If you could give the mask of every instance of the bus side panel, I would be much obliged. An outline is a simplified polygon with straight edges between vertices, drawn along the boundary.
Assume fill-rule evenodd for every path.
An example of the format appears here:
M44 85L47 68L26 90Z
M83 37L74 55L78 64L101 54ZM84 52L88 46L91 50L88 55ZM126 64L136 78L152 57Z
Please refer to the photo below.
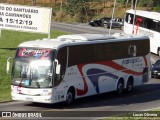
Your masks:
M75 91L75 97L78 98L101 93L116 90L118 81L121 77L124 81L124 88L126 87L127 81L130 76L133 76L134 82L134 86L138 85L142 85L142 83L146 80L143 80L143 75L145 68L147 65L148 58L146 58L146 55L149 54L149 41L146 36L145 39L138 40L138 39L134 40L130 40L118 42L92 44L82 45L78 45L69 47L69 51L68 66L65 73L64 77L61 83L61 84L58 85L56 90L57 94L63 93L64 94L60 96L66 96L66 94L69 88L73 86Z
M125 21L124 24L124 33L128 34L132 34L133 30L131 29L133 29L133 25L128 23Z
M134 80L134 86L141 85L142 85L144 76L143 74L144 68L148 66L149 62L148 63L149 55L141 57L139 57L128 58L117 60L109 61L105 61L94 63L72 66L68 68L67 69L64 79L65 80L65 84L61 84L63 89L66 86L74 86L76 91L76 98L81 97L97 94L107 92L116 90L117 84L119 79L122 78L124 79L124 85L126 86L127 81L129 77L129 76L133 76Z
M96 94L97 94L101 93L115 90L115 86L114 88L116 82L118 78L118 77L115 73L115 69L111 68L113 67L109 67L105 64L107 64L107 62L100 62L98 63L88 64L83 67L83 72L85 76L89 76L87 77L86 78L86 82L87 80L90 84L89 87L89 91L91 91L96 90Z

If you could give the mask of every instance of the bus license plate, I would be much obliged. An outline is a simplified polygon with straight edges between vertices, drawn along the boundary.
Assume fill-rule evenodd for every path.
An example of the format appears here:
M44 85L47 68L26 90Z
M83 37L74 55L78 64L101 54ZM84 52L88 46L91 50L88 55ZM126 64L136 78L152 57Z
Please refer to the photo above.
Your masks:
M29 97L26 97L26 100L29 101L33 101L33 99Z

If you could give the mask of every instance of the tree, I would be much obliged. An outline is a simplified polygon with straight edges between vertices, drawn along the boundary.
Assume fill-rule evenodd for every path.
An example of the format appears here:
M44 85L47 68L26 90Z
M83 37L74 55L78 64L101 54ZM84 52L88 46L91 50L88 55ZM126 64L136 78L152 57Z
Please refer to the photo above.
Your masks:
M127 0L126 3L126 9L128 6L129 0Z
M147 7L148 10L150 7L153 7L153 0L148 0Z
M147 7L148 1L149 0L140 0L139 2L139 6L142 7Z
M36 0L32 0L32 6L36 6Z
M88 21L89 17L91 16L91 12L89 4L90 0L68 0L67 3L66 9L66 13L71 15L72 16L77 16L77 21L80 22L84 22Z

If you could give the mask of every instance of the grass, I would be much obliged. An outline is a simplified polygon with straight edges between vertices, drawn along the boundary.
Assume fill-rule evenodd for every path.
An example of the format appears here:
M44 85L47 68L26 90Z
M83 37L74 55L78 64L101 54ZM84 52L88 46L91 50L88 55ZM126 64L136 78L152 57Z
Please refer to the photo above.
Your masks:
M3 30L1 31L0 46L0 102L10 101L11 99L11 80L10 76L6 73L6 62L9 56L10 57L14 57L16 51L16 47L21 43L25 41L40 39L44 38L48 38L48 35L44 34L31 33L21 32L13 31ZM51 33L51 38L55 38L63 34L70 34L65 32L54 30L52 30Z

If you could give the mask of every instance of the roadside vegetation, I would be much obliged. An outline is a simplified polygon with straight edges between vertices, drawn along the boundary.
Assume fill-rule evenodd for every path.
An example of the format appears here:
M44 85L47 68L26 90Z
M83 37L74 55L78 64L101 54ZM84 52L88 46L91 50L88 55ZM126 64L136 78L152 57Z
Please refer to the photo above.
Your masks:
M6 61L8 58L9 57L14 57L16 49L17 46L21 43L25 41L34 40L39 39L48 38L48 35L44 34L31 33L21 32L14 31L2 30L1 34L0 43L0 102L8 101L11 100L11 83L10 74L9 76L6 72ZM68 34L68 33L55 30L52 30L51 34L51 38L56 38L56 37L64 34Z
M46 7L51 7L53 8L52 12L53 18L53 20L63 22L78 22L85 23L91 20L91 19L95 19L103 17L111 17L114 4L114 0L0 0L3 2L14 4L18 4L39 6ZM127 10L132 8L133 2L136 0L116 0L116 7L114 17L119 18L124 18L125 12ZM144 10L160 12L160 1L158 0L137 0L137 9Z

